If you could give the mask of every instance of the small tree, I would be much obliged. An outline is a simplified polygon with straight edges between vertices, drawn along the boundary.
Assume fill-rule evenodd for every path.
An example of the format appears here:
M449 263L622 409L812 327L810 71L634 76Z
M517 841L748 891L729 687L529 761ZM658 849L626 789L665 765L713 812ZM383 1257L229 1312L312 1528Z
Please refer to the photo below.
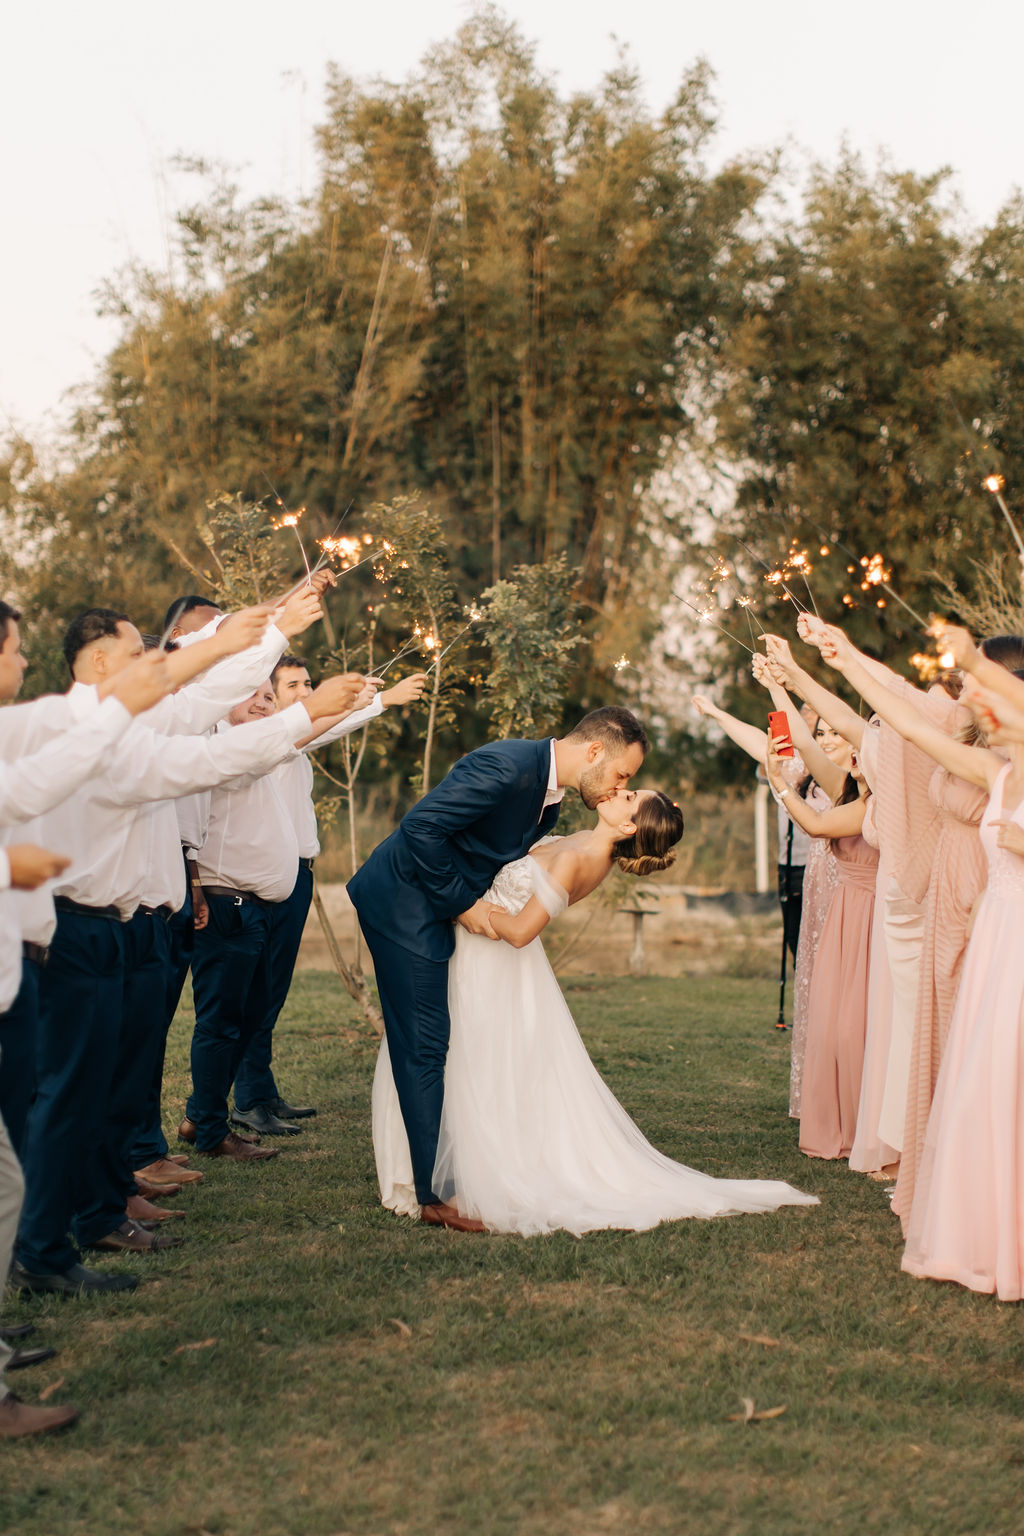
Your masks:
M560 724L572 656L582 640L573 594L577 573L569 568L564 553L540 565L515 567L511 579L498 582L483 593L481 600L483 634L492 659L485 685L488 711L497 734L502 737L540 735Z

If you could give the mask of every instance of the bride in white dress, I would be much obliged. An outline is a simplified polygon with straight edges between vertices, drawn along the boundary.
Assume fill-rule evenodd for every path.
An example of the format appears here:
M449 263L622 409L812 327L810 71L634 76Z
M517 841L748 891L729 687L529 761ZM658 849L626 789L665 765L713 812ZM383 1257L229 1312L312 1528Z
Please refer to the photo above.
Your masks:
M449 966L450 1035L440 1136L433 1185L438 1195L494 1231L530 1235L562 1229L577 1234L607 1228L642 1230L667 1220L774 1211L782 1205L816 1205L819 1201L783 1182L713 1178L665 1157L649 1144L601 1078L587 1054L538 936L549 921L597 887L615 864L640 876L668 866L684 826L679 808L658 791L621 790L598 805L596 827L564 838L548 838L499 872L489 892L491 926L500 943L457 927L455 950ZM399 1213L419 1217L409 1152L385 1039L380 1048L372 1095L374 1148L383 1205Z

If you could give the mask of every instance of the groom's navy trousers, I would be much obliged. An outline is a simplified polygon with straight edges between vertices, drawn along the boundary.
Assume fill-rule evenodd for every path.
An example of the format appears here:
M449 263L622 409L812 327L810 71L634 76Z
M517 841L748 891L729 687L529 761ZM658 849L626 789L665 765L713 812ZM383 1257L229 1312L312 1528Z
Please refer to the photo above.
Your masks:
M521 857L555 824L558 806L543 809L553 749L548 741L504 741L481 747L460 760L443 781L406 815L399 828L375 850L347 886L374 962L396 1088L409 1139L417 1196L421 1204L438 1203L431 1186L443 1097L443 1079L450 1027L447 993L448 962L454 947L453 921L485 893L501 867Z
M431 1204L437 1200L432 1185L444 1091L444 1072L450 1032L448 997L448 961L434 961L411 952L365 924L360 925L372 957L385 1024L394 1080L409 1142L419 1204Z

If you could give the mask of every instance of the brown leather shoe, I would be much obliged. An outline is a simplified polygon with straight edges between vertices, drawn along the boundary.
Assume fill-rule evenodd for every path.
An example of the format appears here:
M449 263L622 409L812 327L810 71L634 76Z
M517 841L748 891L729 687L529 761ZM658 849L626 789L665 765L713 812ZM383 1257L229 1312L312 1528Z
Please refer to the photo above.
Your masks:
M462 1215L454 1206L444 1202L439 1202L421 1206L420 1221L425 1224L438 1226L461 1232L483 1232L487 1229L481 1221Z
M93 1249L114 1252L154 1252L181 1245L184 1241L183 1237L151 1232L141 1227L133 1220L127 1218L116 1230L88 1246Z
M178 1139L188 1144L195 1144L196 1136L196 1126L188 1117L184 1117L180 1123L177 1132Z
M9 1392L0 1402L0 1439L19 1438L59 1430L69 1426L77 1420L79 1411L70 1405L47 1406L26 1404Z
M174 1198L181 1193L182 1186L178 1184L165 1184L157 1185L135 1176L136 1193L149 1201Z
M165 1160L173 1164L183 1167L189 1165L190 1159L187 1154L173 1154L168 1152Z
M135 1177L153 1185L165 1185L172 1184L183 1185L203 1182L204 1175L200 1171L183 1167L167 1159L160 1159L135 1172Z
M158 1223L174 1218L184 1218L185 1211L164 1208L139 1195L128 1196L126 1211L128 1218L143 1225Z
M269 1159L278 1155L280 1148L265 1148L243 1139L231 1131L222 1142L213 1148L206 1151L201 1151L200 1155L244 1162Z

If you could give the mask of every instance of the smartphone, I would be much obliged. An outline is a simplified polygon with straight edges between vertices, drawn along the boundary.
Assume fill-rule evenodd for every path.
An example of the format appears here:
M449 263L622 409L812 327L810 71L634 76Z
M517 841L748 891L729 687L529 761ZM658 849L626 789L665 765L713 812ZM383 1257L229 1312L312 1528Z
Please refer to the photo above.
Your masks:
M768 729L770 737L781 743L777 748L778 755L783 758L791 758L795 755L786 711L771 711L768 717Z

